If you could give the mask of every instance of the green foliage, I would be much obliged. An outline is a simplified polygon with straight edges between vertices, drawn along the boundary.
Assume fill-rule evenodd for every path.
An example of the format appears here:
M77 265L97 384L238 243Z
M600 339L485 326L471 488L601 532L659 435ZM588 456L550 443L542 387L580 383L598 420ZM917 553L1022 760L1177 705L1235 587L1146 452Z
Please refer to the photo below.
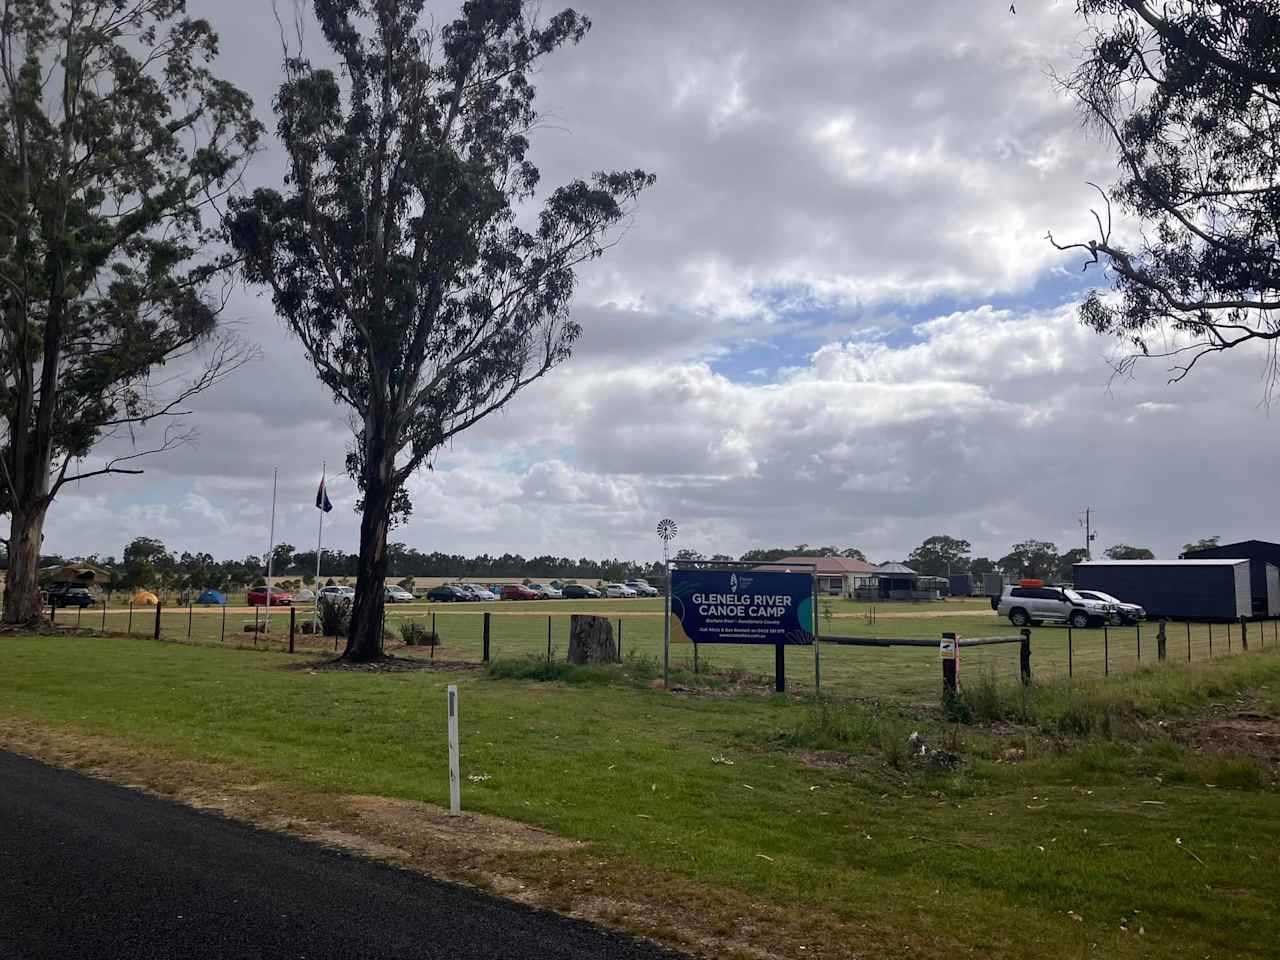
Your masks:
M323 636L346 637L350 625L351 609L351 602L345 598L328 599L318 604L317 609Z
M1220 542L1220 536L1211 536L1191 543L1183 544L1182 553L1184 554L1202 550L1212 549L1218 546Z
M800 544L791 548L756 548L745 552L739 559L746 562L772 562L793 556L814 557L832 557L837 556L866 562L866 558L862 551L852 547L840 549L834 546L811 547L807 544Z
M1014 545L1009 553L996 562L1006 576L1027 578L1052 579L1057 571L1060 560L1056 546L1050 542L1034 540L1027 540Z
M1265 390L1274 389L1278 358L1273 347L1280 333L1280 260L1275 256L1277 199L1280 195L1280 146L1273 116L1280 85L1275 37L1280 36L1280 10L1274 2L1193 0L1161 4L1131 0L1080 0L1077 7L1090 26L1083 63L1066 82L1096 127L1115 147L1120 175L1107 194L1108 210L1097 215L1098 236L1090 241L1055 245L1077 251L1108 268L1117 295L1090 294L1080 309L1081 322L1136 349L1119 370L1149 355L1172 362L1173 379L1181 379L1205 356L1244 344L1270 345ZM1131 244L1112 235L1111 203L1139 222Z
M401 622L398 626L398 631L403 642L408 646L428 646L433 647L441 645L442 641L438 634L434 632L424 624L417 621L407 620Z
M1147 548L1136 547L1121 543L1108 548L1104 552L1106 557L1113 560L1150 560L1155 559L1154 552Z
M968 571L971 561L971 544L967 541L944 535L936 535L928 538L909 555L905 564L918 573L928 576L945 576L952 573L963 573Z

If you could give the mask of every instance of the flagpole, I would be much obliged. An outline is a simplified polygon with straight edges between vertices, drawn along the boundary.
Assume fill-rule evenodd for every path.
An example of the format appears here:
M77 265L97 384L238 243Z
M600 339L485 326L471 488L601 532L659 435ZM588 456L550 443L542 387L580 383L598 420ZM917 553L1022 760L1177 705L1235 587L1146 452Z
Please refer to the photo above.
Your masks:
M269 531L269 542L266 585L266 628L265 632L269 633L269 623L271 608L271 582L273 566L274 540L274 526L276 506L278 473L278 467L273 469L273 490L271 516Z
M316 578L316 600L313 606L313 624L312 635L316 637L318 626L318 620L319 592L321 588L321 568L323 521L325 513L322 503L319 510L320 515L317 545ZM322 460L322 475L321 490L324 490L327 462Z

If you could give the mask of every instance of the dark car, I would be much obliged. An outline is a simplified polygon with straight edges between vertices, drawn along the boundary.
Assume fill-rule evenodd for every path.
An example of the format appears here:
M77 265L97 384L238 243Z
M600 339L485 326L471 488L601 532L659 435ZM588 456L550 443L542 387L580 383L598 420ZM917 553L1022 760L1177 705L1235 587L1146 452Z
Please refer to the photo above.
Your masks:
M443 584L429 590L426 595L428 602L469 602L472 598L466 591L454 584Z
M577 599L600 598L600 592L589 586L581 584L564 584L561 589L562 596L566 599Z
M502 590L501 599L506 600L536 600L541 598L540 594L526 586L522 584L510 584L503 584Z
M56 607L74 606L85 607L93 605L95 601L89 590L81 584L61 583L54 583L49 586L47 590L48 603Z

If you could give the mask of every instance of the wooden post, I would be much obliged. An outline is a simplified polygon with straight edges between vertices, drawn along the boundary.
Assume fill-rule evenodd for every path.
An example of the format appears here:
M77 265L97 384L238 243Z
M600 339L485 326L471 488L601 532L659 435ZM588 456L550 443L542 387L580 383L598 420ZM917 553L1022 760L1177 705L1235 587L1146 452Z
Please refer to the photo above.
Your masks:
M490 659L490 624L491 614L486 611L483 615L483 662L487 663Z
M162 603L158 601L156 605L156 611L154 625L154 639L159 640L161 635L161 617Z
M107 602L105 596L103 600L102 617L102 625L101 632L105 633L106 628L107 608Z
M225 637L226 617L227 605L225 602L222 606L221 618L220 641L221 642L225 643Z
M81 623L81 617L83 610L83 606L78 604L77 609L77 619L76 624L78 630Z
M1032 679L1031 668L1031 648L1030 641L1031 631L1027 628L1021 629L1022 639L1020 646L1020 665L1021 677L1023 685L1030 685Z
M617 645L617 652L618 662L622 663L624 659L622 650L623 628L623 619L619 617L618 622Z
M951 642L953 650L952 657L944 657L942 661L943 685L943 692L944 700L956 696L958 689L957 666L958 662L958 646L955 633L942 633L942 640Z
M1073 677L1073 630L1069 625L1068 630L1068 673L1069 679Z
M1248 643L1248 637L1247 620L1244 616L1240 617L1241 637L1241 644L1242 650L1247 652L1249 648Z
M192 618L193 612L192 599L189 593L188 623L187 639L190 641L192 634Z
M1137 663L1141 663L1141 623L1135 620L1135 627L1137 647Z
M1167 655L1167 638L1166 631L1167 621L1161 620L1159 623L1157 633L1157 658L1159 662L1165 662Z
M1104 676L1109 676L1109 626L1104 623Z
M1210 659L1212 659L1213 653L1213 646L1212 623L1211 621L1207 624L1208 628L1208 633L1209 655Z
M131 598L128 610L127 633L131 634L133 610L133 602Z
M288 651L292 654L295 650L296 609L291 604L290 609L289 638Z
M786 687L785 670L785 644L780 641L775 644L775 691L780 693L785 691Z

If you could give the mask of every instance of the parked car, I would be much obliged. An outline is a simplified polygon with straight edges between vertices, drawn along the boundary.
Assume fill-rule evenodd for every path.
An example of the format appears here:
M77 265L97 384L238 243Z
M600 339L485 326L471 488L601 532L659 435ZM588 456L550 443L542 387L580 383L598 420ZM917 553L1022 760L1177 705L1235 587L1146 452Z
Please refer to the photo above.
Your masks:
M338 600L345 600L351 603L354 599L355 591L353 587L347 586L330 585L322 588L318 591L316 598L316 604Z
M638 596L637 592L627 585L620 583L607 583L603 585L603 596L611 598L633 598Z
M310 589L305 588L294 594L294 603L313 603L316 599L316 594Z
M1063 623L1075 628L1098 627L1111 620L1118 612L1113 604L1086 598L1070 588L1046 586L1006 586L996 609L1001 617L1007 617L1014 626L1038 626L1044 623Z
M429 590L426 595L428 602L470 602L471 596L457 584L441 584Z
M1079 594L1086 599L1095 600L1114 605L1117 610L1112 622L1128 625L1132 625L1146 619L1146 610L1139 604L1123 602L1108 594L1093 590L1077 590Z
M502 591L501 596L503 600L535 600L541 598L541 594L522 584L513 584L509 583L502 586Z
M646 580L641 579L627 580L625 585L635 591L639 596L646 597L655 597L659 595L659 591L650 585Z
M292 594L279 588L271 587L268 599L268 588L264 586L250 590L247 595L247 601L250 606L281 605L292 605L293 601Z
M460 583L456 585L466 592L471 600L475 602L481 602L494 601L499 599L498 595L489 588L484 585L475 583Z
M45 602L55 607L76 606L83 608L93 605L95 601L90 591L82 584L59 582L50 584L45 592L46 596Z
M562 596L566 599L588 599L599 598L601 595L599 591L592 587L582 584L570 583L572 584L565 584L561 589Z
M388 603L409 603L414 601L414 595L398 585L386 585L384 590L385 600Z
M541 599L561 599L563 595L561 590L547 584L534 583L529 585L529 589L538 594Z

